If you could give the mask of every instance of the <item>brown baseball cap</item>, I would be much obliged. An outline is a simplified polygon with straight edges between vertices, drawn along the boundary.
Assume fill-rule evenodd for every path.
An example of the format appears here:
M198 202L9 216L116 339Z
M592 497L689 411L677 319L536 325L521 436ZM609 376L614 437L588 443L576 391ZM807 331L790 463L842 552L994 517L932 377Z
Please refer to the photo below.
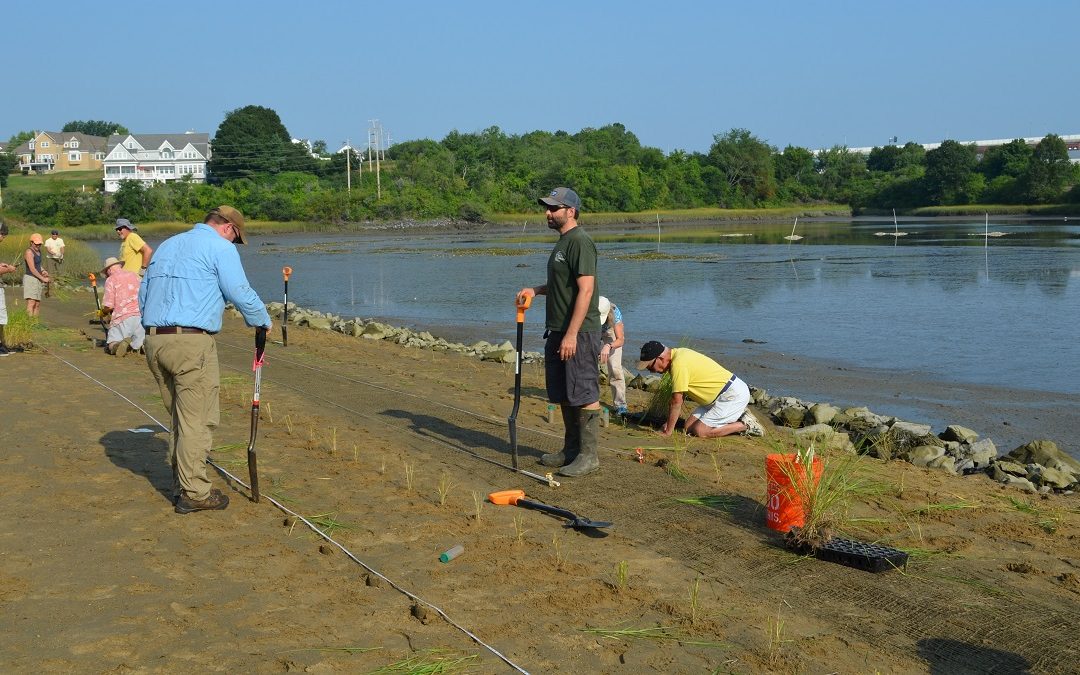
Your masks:
M211 210L210 214L216 215L224 219L235 226L237 233L236 243L241 244L246 244L244 237L244 227L245 223L244 218L240 211L228 205L222 205Z

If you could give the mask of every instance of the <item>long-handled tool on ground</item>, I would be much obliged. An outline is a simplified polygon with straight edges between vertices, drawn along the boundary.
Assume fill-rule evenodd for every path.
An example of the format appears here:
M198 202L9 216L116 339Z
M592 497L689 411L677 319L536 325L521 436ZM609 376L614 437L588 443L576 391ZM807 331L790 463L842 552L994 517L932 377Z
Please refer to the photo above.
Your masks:
M98 320L106 336L105 340L107 343L108 332L108 328L106 327L102 313L102 308L99 301L97 288L96 275L91 272L88 276L93 290L98 316Z
M510 444L512 453L512 466L516 471L519 467L516 420L520 404L521 392L521 370L523 355L523 328L525 316L525 312L531 304L532 297L526 296L517 298L516 305L517 312L516 317L516 349L515 372L514 402L512 411L508 419Z
M255 374L251 416L250 440L247 450L247 457L252 499L257 504L260 500L260 496L257 469L257 460L255 445L260 407L261 371L264 359L267 329L263 327L257 327L255 334L255 355L253 365L253 370Z
M292 268L289 266L284 266L282 270L284 281L284 305L282 313L282 340L283 346L287 346L288 302L287 298L288 292L288 286L289 278L292 273Z
M610 528L614 523L603 521L594 521L577 515L567 510L533 501L526 500L524 490L514 489L491 493L487 499L492 503L498 505L514 505L525 508L540 511L568 519L567 527L578 529L587 528Z

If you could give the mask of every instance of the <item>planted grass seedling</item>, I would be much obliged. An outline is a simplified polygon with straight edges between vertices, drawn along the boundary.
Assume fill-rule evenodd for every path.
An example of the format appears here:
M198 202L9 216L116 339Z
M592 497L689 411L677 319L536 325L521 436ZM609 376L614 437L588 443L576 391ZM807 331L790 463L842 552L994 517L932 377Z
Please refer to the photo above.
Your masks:
M291 421L291 416L287 414L284 419L287 429L288 434L292 436L293 432Z
M485 495L480 491L474 491L471 492L474 504L473 518L478 524L481 519L482 510L486 501Z
M697 624L698 616L700 608L700 588L701 578L697 577L691 582L688 590L689 610L691 625Z
M771 616L767 618L768 655L768 662L771 667L775 667L779 665L782 655L782 646L793 641L784 637L785 623L781 616L779 607L775 619Z
M628 562L623 560L616 564L614 571L614 579L612 585L613 590L617 592L623 592L628 588L629 570Z
M1041 509L1037 507L1029 501L1024 499L1020 499L1010 496L1007 499L1008 503L1016 510L1036 517L1036 524L1048 534L1054 534L1059 527L1062 519L1061 511L1049 511Z
M261 402L262 409L266 411L268 422L272 425L274 422L271 406L269 401Z
M449 493L457 485L450 478L448 474L443 473L440 477L437 487L438 498L440 507L444 507Z
M403 462L404 475L407 491L413 491L414 465L407 462Z
M522 513L515 513L513 520L515 535L515 540L520 543L524 541L524 536L527 531L524 527L524 518Z
M725 495L702 495L700 496L694 496L673 498L675 502L724 511L732 511L738 503L736 497Z

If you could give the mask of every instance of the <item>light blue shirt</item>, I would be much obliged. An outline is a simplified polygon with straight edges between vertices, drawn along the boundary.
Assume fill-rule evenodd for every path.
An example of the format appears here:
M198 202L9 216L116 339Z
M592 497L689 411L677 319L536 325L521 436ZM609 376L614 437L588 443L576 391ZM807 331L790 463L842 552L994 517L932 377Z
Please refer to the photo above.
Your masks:
M182 326L200 328L212 333L220 332L225 301L232 302L250 327L270 326L271 321L264 304L248 283L236 246L222 237L210 225L198 223L190 231L168 238L155 251L139 289L139 304L142 309L143 326Z

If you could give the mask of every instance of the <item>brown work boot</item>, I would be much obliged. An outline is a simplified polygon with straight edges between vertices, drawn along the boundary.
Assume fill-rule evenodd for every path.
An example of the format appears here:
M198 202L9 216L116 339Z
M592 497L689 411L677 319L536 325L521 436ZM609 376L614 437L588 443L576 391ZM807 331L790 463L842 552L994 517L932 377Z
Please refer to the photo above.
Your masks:
M217 489L212 489L208 497L201 501L196 501L189 498L185 493L180 495L176 502L174 510L176 513L183 514L204 510L223 510L229 505L229 497Z

